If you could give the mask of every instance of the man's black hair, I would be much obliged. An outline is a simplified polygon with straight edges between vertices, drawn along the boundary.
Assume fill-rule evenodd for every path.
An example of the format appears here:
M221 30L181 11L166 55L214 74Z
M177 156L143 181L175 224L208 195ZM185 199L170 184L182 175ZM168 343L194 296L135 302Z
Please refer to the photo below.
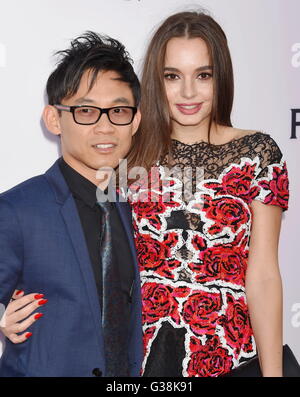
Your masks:
M86 70L91 70L92 76L89 89L91 89L100 71L114 71L120 76L120 80L128 83L132 91L136 107L140 100L140 84L132 66L132 61L123 44L116 40L108 36L103 36L91 31L87 31L82 35L73 40L69 49L57 52L56 55L61 57L56 68L48 78L46 89L48 97L48 103L51 105L60 104L63 99L73 96L78 90L82 76Z

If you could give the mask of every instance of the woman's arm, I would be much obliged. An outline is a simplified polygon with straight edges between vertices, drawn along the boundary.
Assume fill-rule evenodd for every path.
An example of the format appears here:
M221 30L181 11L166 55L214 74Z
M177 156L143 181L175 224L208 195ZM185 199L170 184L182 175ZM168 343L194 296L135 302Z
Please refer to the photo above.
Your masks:
M36 313L32 314L32 312L48 301L43 299L43 295L34 293L26 295L24 297L24 291L15 291L12 298L11 302L8 304L0 322L0 331L12 342L16 344L26 341L32 334L31 332L24 332L38 319L44 315L41 313Z
M249 252L248 265L246 276L246 294L248 303L250 318L258 351L260 364L263 376L282 376L282 294L282 285L278 260L278 247L282 214L282 210L279 206L261 204L263 203L254 200L251 205L252 211L252 225Z

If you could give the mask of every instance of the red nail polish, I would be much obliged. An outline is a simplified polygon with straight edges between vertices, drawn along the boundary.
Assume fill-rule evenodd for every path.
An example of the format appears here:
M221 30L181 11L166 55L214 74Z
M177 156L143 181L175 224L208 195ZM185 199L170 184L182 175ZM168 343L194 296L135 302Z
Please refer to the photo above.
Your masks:
M43 315L43 313L38 313L33 317L36 319L38 319L42 317Z
M44 297L44 294L37 294L33 297L36 299L40 299Z
M48 299L44 299L40 301L37 303L40 305L46 304L44 303L48 302Z
M29 332L25 334L25 336L27 339L33 335L31 334L33 333Z
M17 295L21 294L23 291L24 290L20 290L15 294Z

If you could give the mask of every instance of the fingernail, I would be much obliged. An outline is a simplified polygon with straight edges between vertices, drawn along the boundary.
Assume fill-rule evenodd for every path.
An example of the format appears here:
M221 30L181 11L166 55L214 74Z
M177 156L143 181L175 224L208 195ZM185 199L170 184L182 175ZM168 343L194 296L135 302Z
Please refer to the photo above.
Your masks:
M24 290L20 290L15 294L17 295L21 294L23 291Z
M33 335L31 334L33 333L29 332L25 334L25 336L27 339Z
M40 301L37 303L40 305L46 304L44 303L48 302L48 299L44 299Z
M38 319L42 317L43 315L43 313L38 313L33 317L36 319Z
M36 299L40 299L44 297L44 294L37 294L33 297Z

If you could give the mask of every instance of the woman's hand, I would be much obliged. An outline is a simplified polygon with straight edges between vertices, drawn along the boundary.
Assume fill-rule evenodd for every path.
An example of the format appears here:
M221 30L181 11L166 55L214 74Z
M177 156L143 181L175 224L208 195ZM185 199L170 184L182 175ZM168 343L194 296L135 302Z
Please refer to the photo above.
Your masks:
M26 341L32 334L31 332L25 332L35 321L44 315L41 313L30 314L35 310L47 302L43 294L32 293L24 296L24 291L18 291L16 290L1 319L0 324L0 329L5 336L12 342L16 344Z

